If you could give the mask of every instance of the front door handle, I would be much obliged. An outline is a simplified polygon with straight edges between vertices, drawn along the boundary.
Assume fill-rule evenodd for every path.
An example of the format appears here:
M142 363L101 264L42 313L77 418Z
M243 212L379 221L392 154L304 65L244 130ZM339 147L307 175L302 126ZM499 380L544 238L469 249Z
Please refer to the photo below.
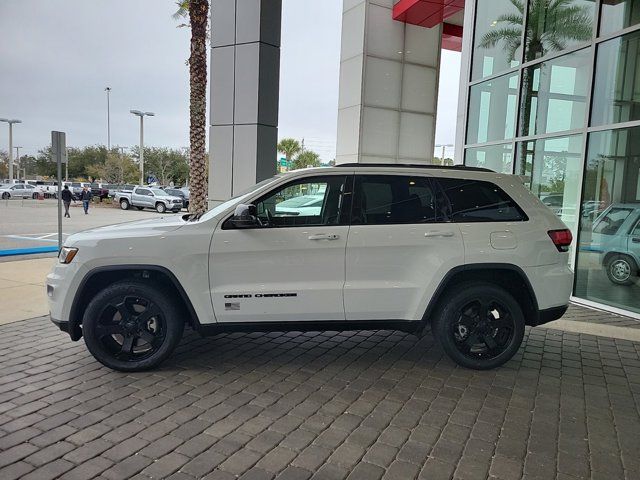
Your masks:
M335 240L339 239L339 235L335 234L313 234L315 235L311 235L307 238L310 240Z
M640 237L634 237L633 239L632 237L632 242L635 243L640 243Z
M450 231L429 231L424 234L424 236L428 238L445 237L452 237L454 236L454 232Z

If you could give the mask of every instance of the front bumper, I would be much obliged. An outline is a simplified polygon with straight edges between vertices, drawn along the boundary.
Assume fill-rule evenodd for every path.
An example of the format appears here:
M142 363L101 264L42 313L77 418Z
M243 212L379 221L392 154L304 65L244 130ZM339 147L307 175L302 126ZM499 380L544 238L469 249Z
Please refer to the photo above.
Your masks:
M66 333L69 333L69 322L56 319L50 315L50 319L53 324L57 326L60 330Z

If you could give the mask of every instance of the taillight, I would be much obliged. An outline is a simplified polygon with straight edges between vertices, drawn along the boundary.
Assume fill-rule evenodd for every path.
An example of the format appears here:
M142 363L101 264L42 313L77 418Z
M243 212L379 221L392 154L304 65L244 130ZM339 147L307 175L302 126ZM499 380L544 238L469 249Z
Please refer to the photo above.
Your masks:
M568 229L564 229L560 230L551 230L547 232L549 236L556 247L560 252L567 252L572 241L572 232Z

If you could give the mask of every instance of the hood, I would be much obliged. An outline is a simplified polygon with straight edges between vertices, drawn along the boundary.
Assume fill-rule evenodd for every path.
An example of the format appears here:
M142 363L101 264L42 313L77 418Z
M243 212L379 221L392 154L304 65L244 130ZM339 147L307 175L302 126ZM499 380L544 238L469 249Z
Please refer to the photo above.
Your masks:
M65 246L71 246L80 243L94 243L99 240L112 238L143 237L149 237L164 234L178 229L186 224L182 215L172 215L158 218L135 221L99 227L79 232L72 235L65 241Z

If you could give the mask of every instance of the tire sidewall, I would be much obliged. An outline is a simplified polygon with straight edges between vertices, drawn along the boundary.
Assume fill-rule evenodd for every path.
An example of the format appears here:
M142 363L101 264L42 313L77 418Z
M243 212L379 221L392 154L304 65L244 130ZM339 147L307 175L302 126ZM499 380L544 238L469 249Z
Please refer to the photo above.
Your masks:
M166 212L166 207L163 203L159 202L156 206L156 211L161 214Z
M127 281L114 284L101 291L92 299L84 313L82 326L84 341L89 351L99 362L108 367L120 371L138 371L147 370L156 366L170 355L181 339L184 327L184 323L175 302L171 301L172 296L171 292L153 285L148 285L138 282ZM95 326L100 314L106 303L121 298L126 295L135 295L149 300L156 304L163 313L166 331L165 338L159 349L149 357L136 362L128 362L116 359L105 349L96 335Z
M515 299L506 291L498 286L474 283L467 283L459 286L444 299L442 305L433 321L433 329L436 336L447 355L458 364L464 367L479 370L492 369L504 364L513 357L520 347L524 338L525 324L524 315L521 308ZM459 309L479 295L487 295L498 301L506 307L514 320L514 333L506 349L496 357L491 359L477 359L466 356L456 348L454 337L450 334L450 324L457 321Z
M637 273L637 268L633 259L625 255L616 255L609 260L606 267L606 272L608 277L611 282L617 285L621 285L626 286L634 284L633 278ZM621 260L625 261L629 265L630 271L630 275L626 280L622 281L616 278L611 271L611 269L614 263Z

